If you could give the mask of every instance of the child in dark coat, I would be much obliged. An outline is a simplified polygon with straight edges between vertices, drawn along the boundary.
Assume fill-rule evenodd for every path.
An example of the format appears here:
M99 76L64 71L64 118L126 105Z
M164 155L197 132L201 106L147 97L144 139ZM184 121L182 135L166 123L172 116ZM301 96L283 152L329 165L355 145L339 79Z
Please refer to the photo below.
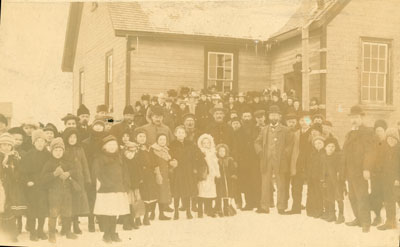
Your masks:
M193 217L191 213L191 204L190 206L191 197L197 196L197 183L195 179L194 166L193 156L196 150L195 144L186 139L186 131L184 126L179 126L174 130L176 138L170 145L170 149L171 157L177 161L178 165L173 171L171 175L171 186L172 192L174 199L174 210L175 208L174 218L175 220L179 219L179 203L181 199L182 205L186 211L186 215L188 219L192 219Z
M116 233L117 216L122 215L126 215L130 213L128 196L129 182L128 172L123 164L120 156L118 143L116 137L109 135L102 139L102 151L95 159L93 165L94 172L97 179L96 187L97 191L94 209L94 214L100 217L102 222L101 224L104 231L103 239L106 243L117 242L122 242L117 232Z
M62 224L64 233L68 239L75 239L78 237L71 232L72 212L72 198L75 191L73 183L76 183L76 178L77 168L69 161L64 158L65 147L63 141L60 137L53 139L50 145L50 149L52 157L47 161L42 171L41 179L43 185L47 192L49 204L49 217L48 221L49 237L49 242L54 243L56 242L56 229L57 217L62 217ZM75 190L80 190L79 184L74 186L78 186Z
M323 213L323 200L322 193L323 171L323 162L325 154L324 145L324 139L321 135L316 135L313 139L313 149L310 157L310 161L307 168L307 183L308 187L307 192L306 211L308 216L316 218L320 218Z
M63 133L63 137L65 145L65 159L69 160L73 165L76 172L76 181L82 189L73 193L72 198L73 232L76 234L83 234L79 227L79 221L78 217L81 216L89 215L89 205L85 185L91 184L91 178L85 152L78 137L78 130L75 128L66 128ZM68 229L62 229L62 233L68 232Z
M1 212L0 217L0 231L5 234L7 238L13 242L18 242L17 236L20 232L17 226L18 218L20 221L22 216L26 211L27 207L23 190L24 185L21 178L20 168L19 164L20 158L19 153L13 150L14 142L13 136L8 133L4 133L0 135L0 181L1 193L0 197L3 198L0 209Z
M220 217L225 216L231 216L236 212L231 210L234 209L230 203L237 193L237 165L233 158L229 156L229 147L225 144L219 144L216 148L221 177L216 179L217 191L217 198L216 205L217 213ZM223 205L223 210L221 209Z
M44 132L40 129L33 131L32 140L34 146L21 160L21 170L23 178L28 207L27 218L27 229L30 233L30 240L34 241L38 241L38 239L46 240L48 238L43 229L45 220L48 214L48 207L47 194L41 183L41 173L45 164L50 157L49 152L45 149L46 143ZM37 222L37 228L36 225L36 220Z
M326 155L323 161L323 188L324 214L322 218L328 222L332 222L336 220L336 223L339 224L344 222L344 204L343 202L344 198L343 194L344 176L343 174L344 170L344 165L341 154L337 149L337 140L332 137L328 137L325 141L325 147ZM335 208L335 200L338 204L339 212L338 216L336 219Z

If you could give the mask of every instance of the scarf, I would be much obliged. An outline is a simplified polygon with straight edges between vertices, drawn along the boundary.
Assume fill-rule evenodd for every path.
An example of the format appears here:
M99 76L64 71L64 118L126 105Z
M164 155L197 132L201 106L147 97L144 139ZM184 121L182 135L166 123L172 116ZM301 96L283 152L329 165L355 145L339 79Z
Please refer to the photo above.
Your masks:
M156 143L151 146L151 147L153 150L154 154L155 154L162 159L165 159L163 160L168 161L172 159L169 153L169 151L168 147L162 147L158 144Z
M209 175L213 177L220 177L220 173L218 159L216 155L215 151L211 150L204 150L203 152L205 155L205 160L206 160L209 172Z

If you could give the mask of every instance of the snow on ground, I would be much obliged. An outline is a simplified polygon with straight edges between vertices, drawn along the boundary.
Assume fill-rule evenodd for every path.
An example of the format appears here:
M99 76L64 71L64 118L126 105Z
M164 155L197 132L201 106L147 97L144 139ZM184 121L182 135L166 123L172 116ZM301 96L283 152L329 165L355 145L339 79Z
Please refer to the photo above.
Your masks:
M83 234L76 240L68 240L64 237L57 236L57 247L76 247L80 246L91 247L111 246L165 247L226 247L290 247L294 246L299 247L387 247L399 246L399 230L380 231L372 226L369 234L362 233L360 227L349 227L344 224L338 225L318 219L307 217L304 210L301 215L279 215L274 207L268 215L261 215L254 212L238 212L238 215L231 217L198 219L196 213L194 219L188 221L184 212L180 213L181 219L177 221L152 221L152 226L142 226L139 230L123 231L121 224L117 228L123 243L105 244L102 240L102 232L88 233L86 219L81 217L81 227ZM19 237L18 246L36 246L40 247L55 246L46 241L30 242L28 232L23 232ZM346 221L351 221L353 217L348 200L345 200L345 215ZM399 209L396 215L400 215ZM384 217L384 209L382 212Z

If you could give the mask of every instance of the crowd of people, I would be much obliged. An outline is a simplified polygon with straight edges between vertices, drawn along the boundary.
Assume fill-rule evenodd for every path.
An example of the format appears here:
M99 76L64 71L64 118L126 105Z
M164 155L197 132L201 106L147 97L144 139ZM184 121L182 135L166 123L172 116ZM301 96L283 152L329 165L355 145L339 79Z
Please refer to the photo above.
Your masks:
M124 108L122 121L112 118L106 105L98 105L93 121L86 105L80 105L76 115L68 114L62 118L65 128L60 132L53 123L42 124L31 119L16 127L9 128L6 117L0 114L0 194L1 230L8 240L16 241L23 228L23 218L26 217L25 229L30 233L30 241L47 240L54 243L58 234L74 240L82 233L79 217L88 217L88 232L96 232L96 222L103 233L103 242L121 242L116 227L121 223L124 230L138 229L141 225L148 226L155 218L158 205L158 220L178 220L182 211L191 220L195 211L198 218L234 216L240 210L268 214L274 206L280 215L301 214L304 209L307 216L339 224L344 223L344 197L348 195L355 220L345 223L350 226L361 226L363 232L368 232L371 225L383 230L396 228L396 204L400 182L400 156L399 131L395 128L389 128L384 120L377 120L373 129L363 125L364 112L360 106L352 106L349 116L352 126L343 144L339 144L332 130L332 123L326 120L324 106L315 99L310 100L310 111L303 111L299 99L276 90L222 95L204 90L196 92L184 87L178 93L175 89L155 96L143 95L139 101ZM303 188L307 183L306 204L302 205ZM387 220L383 223L381 211L385 207ZM47 217L48 235L43 229ZM371 223L371 211L376 215ZM291 197L292 205L288 205Z

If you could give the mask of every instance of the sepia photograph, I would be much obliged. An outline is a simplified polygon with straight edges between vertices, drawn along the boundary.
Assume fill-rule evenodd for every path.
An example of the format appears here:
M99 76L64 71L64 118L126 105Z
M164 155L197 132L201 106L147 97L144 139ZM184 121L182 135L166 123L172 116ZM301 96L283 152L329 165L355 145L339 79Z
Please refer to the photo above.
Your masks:
M90 1L46 0L2 0L0 11L0 246L49 246L227 247L395 247L400 245L400 0L112 0Z

